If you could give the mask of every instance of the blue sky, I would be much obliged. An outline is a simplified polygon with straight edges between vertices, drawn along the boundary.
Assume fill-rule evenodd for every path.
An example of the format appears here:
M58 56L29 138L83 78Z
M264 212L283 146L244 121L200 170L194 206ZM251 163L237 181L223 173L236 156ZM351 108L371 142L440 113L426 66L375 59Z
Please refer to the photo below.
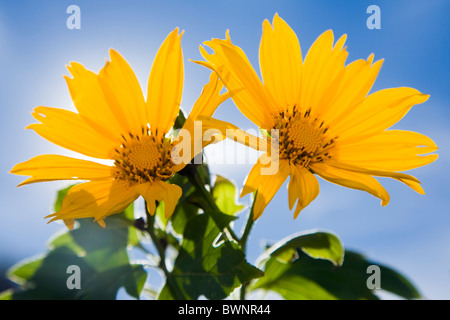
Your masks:
M431 95L427 102L414 108L395 128L417 131L433 138L440 148L440 158L433 164L409 172L421 180L427 194L422 197L398 182L380 179L391 195L391 203L383 208L377 199L360 191L346 189L320 180L321 194L295 221L288 207L285 186L278 193L255 225L249 244L249 259L254 262L265 242L271 243L291 234L311 229L327 230L339 235L345 246L364 253L369 257L399 269L415 282L427 299L450 299L450 204L448 199L449 129L450 112L447 105L450 100L449 80L450 26L448 19L450 4L447 0L347 1L137 1L10 1L0 0L0 117L1 121L0 194L3 209L0 215L0 262L7 265L43 251L47 240L53 233L64 228L59 224L46 224L43 217L49 214L56 190L67 184L63 182L45 183L16 188L21 178L8 173L14 164L44 153L72 154L46 141L24 127L33 122L30 112L39 105L74 109L63 76L67 71L64 67L71 61L77 61L96 72L103 66L109 48L115 48L126 58L135 71L144 91L153 59L159 46L168 33L176 27L185 30L182 42L185 62L185 81L182 106L188 112L209 76L208 70L187 60L201 60L198 47L204 41L216 37L223 38L229 28L232 41L243 49L258 73L258 52L263 19L271 20L276 12L297 32L304 55L316 38L327 29L333 29L336 38L347 33L348 62L375 54L375 59L386 59L372 91L388 87L409 86ZM212 172L232 178L240 188L252 164L211 165ZM217 110L216 117L232 122L244 129L255 129L254 125L241 115L230 100ZM366 27L367 7L375 3L381 8L381 30L370 30ZM77 4L81 10L81 30L69 30L66 26L67 6Z

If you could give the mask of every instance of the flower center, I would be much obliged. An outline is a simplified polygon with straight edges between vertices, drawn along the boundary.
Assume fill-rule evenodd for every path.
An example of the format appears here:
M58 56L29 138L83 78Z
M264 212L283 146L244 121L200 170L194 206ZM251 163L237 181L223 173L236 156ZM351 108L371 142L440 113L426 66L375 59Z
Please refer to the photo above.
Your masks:
M117 179L124 180L131 184L150 182L157 180L168 180L173 174L171 168L173 164L171 158L172 143L163 136L162 137L151 135L148 130L143 129L141 135L134 135L130 133L128 136L123 136L123 141L120 147L114 150L117 152L114 158L115 169L114 176Z
M279 147L279 153L280 159L285 159L294 164L306 167L312 162L321 162L327 159L331 158L330 152L334 147L334 143L338 137L331 138L327 135L328 127L324 126L324 122L310 116L310 109L304 112L302 112L294 106L292 113L284 111L275 116L275 124L272 129L278 129L278 136L274 139L278 139Z

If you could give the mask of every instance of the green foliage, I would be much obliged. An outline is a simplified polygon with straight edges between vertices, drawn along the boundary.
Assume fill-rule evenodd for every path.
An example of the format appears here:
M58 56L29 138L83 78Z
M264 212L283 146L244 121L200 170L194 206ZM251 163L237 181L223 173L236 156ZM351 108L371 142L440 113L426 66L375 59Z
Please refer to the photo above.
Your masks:
M211 218L203 214L195 217L188 222L186 226L181 249L178 254L173 271L169 275L169 281L163 289L159 299L166 299L180 298L187 299L196 299L202 295L209 299L224 299L236 288L242 284L263 275L260 270L246 262L244 254L237 243L229 241L216 242L221 232L214 223ZM176 289L181 293L177 297Z
M63 232L54 236L48 243L49 251L41 256L22 262L12 267L7 274L9 278L20 285L20 289L12 292L5 298L16 299L115 299L119 289L123 287L129 295L138 298L147 278L147 274L143 265L131 263L127 251L130 246L139 246L138 230L133 227L133 204L122 213L109 217L107 221L107 228L104 229L91 219L81 219L76 222L80 225L72 231ZM66 283L68 278L71 274L66 270L72 265L80 267L81 290L69 289ZM55 205L56 209L60 206L62 199L67 192L69 188L59 191Z

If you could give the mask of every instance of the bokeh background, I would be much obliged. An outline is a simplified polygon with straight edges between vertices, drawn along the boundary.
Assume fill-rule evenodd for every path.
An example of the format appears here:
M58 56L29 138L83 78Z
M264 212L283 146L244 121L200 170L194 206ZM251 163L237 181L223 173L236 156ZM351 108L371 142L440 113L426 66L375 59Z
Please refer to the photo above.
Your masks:
M298 34L304 55L316 38L327 29L333 29L336 38L348 33L348 62L375 54L375 59L385 58L384 65L372 91L388 87L411 86L432 96L426 103L415 107L395 128L417 131L433 138L440 148L440 158L433 164L410 172L422 181L426 196L419 195L399 182L381 179L391 195L391 203L383 208L377 199L363 192L344 188L320 180L321 194L295 221L288 207L285 186L280 190L255 225L249 241L248 258L253 263L267 243L273 243L293 233L314 229L331 231L339 236L346 247L363 253L370 258L398 269L416 284L426 299L450 299L450 252L449 149L450 133L449 88L450 24L448 17L450 2L446 0L346 1L319 0L315 1L175 1L100 0L92 1L22 1L0 0L0 7L0 185L0 274L18 261L45 251L48 237L65 227L59 223L47 224L43 217L50 213L56 190L68 184L64 182L44 183L15 188L23 178L7 173L15 164L44 153L73 154L46 141L32 131L23 129L33 121L30 112L39 105L74 109L63 76L68 73L65 67L70 61L80 62L97 73L107 58L109 48L116 48L131 64L145 92L152 62L158 48L168 33L176 27L186 30L182 42L185 61L185 79L182 107L188 112L209 77L209 71L187 59L200 60L198 45L214 37L223 38L229 28L232 41L243 49L258 72L258 52L263 19L271 20L277 11ZM217 157L223 154L224 146L217 145L206 150L212 172L232 179L240 189L252 163L241 163L221 164ZM217 118L232 122L244 129L255 129L254 125L241 115L230 100L217 110ZM368 5L377 4L381 10L381 29L369 30L366 25ZM81 30L67 29L67 7L74 4L81 8ZM240 157L249 151L236 145L226 144L227 153ZM244 211L236 225L238 233L247 215ZM10 285L3 277L1 290ZM250 199L244 197L240 201L248 204Z

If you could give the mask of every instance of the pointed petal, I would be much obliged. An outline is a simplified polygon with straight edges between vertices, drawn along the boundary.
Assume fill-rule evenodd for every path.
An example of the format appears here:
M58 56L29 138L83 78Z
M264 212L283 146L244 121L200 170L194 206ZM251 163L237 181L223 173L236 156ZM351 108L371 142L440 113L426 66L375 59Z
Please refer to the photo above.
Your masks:
M295 220L302 209L309 205L317 196L320 190L318 181L314 175L307 169L299 166L291 165L291 170L290 181L288 185L289 206L291 210L298 199L297 206L293 216Z
M140 85L132 69L125 59L116 51L112 49L108 52L110 53L111 62L107 61L105 65L100 72L98 76L99 82L106 101L109 107L119 120L123 128L126 128L126 132L136 133L140 132L142 127L146 128L148 123L144 98Z
M216 138L204 139L204 134L207 129L199 128L199 116L205 116L209 117L213 115L218 106L230 96L228 92L222 94L220 93L223 87L223 83L219 80L218 76L215 72L211 72L209 82L204 86L201 94L195 103L189 115L180 131L175 138L173 143L174 147L172 154L174 156L179 148L190 149L190 153L184 156L181 164L176 164L172 169L176 172L184 168L186 164L190 162L194 158L208 145L222 140L226 137L224 135L216 136Z
M49 222L57 220L64 220L68 221L81 218L92 217L98 222L107 216L121 212L139 196L134 189L129 187L126 183L111 179L109 180L104 180L81 183L72 187L64 198L61 206L61 210L46 217L47 218L52 218Z
M203 47L200 47L201 54L208 62L196 62L205 66L218 73L218 74L230 93L231 97L237 106L244 115L258 126L266 128L271 126L272 121L271 114L276 108L276 103L274 99L264 86L249 61L242 49L232 44L227 31L227 37L225 40L215 39L203 43L213 49L215 53L209 55Z
M221 132L222 135L234 141L245 145L259 151L267 151L268 146L268 142L261 138L244 131L236 126L230 123L220 120L208 117L200 116L198 119L202 125L203 131L210 130L217 130L217 132Z
M116 138L120 138L120 133L127 129L126 125L122 120L122 114L118 115L114 114L107 102L99 81L97 74L87 69L82 65L73 61L67 68L74 78L65 77L73 102L81 117L96 131L112 140Z
M20 184L19 186L31 183L47 181L62 180L95 180L111 178L111 171L112 167L90 161L77 159L59 155L40 155L29 160L18 164L11 170L11 173L19 175L32 176Z
M35 119L41 122L29 125L26 129L32 129L41 136L49 141L62 147L91 157L103 159L110 159L115 147L119 145L119 140L111 140L94 129L78 114L64 109L44 107L41 106L34 109L32 114Z
M262 169L268 166L261 164L259 160L252 169L246 180L244 188L241 194L241 196L253 191L258 191L253 205L253 219L256 220L261 216L265 208L288 177L290 172L289 165L286 161L278 161L279 168L275 174L269 175L262 174Z
M438 148L434 141L428 137L419 133L409 131L397 130L389 130L361 141L354 143L340 143L336 161L346 163L351 165L368 168L376 170L395 171L405 171L429 164L438 158L437 154L423 155L437 150Z
M213 115L219 105L229 98L229 94L228 92L221 94L221 91L224 87L223 83L215 72L211 72L209 82L204 86L202 91L200 95L197 99L193 106L191 111L189 114L188 119L194 120L198 118L199 115L210 117Z
M311 165L311 169L317 174L327 181L346 187L360 190L365 191L381 199L382 201L382 205L385 206L389 203L390 197L386 190L383 187L376 179L369 175L361 173L353 172L326 165L321 163L316 163Z
M245 183L244 181L244 186L241 192L240 197L242 197L257 190L259 188L260 184L260 178L263 167L259 159L258 159L257 163L253 166L246 178Z
M334 123L346 118L351 111L362 103L369 93L378 75L384 60L379 60L372 64L373 54L366 60L358 60L351 63L347 66L337 78L336 82L331 85L327 93L319 104L323 106L322 115L323 118L332 128Z
M307 109L311 108L311 114L318 116L322 113L322 109L327 106L319 101L324 97L330 96L331 85L336 82L343 71L345 66L345 62L348 54L344 45L346 39L346 35L342 36L333 47L334 39L333 31L329 30L319 36L307 53L302 70L302 81L300 93L300 106Z
M416 178L410 175L402 173L392 171L380 170L369 169L364 167L361 167L346 163L333 161L328 161L327 164L332 167L337 168L351 172L360 173L372 176L385 177L393 178L404 183L420 194L425 194L422 188L420 185L420 181Z
M265 20L263 24L263 32L259 52L260 67L263 80L265 85L277 102L279 109L292 110L293 105L299 105L299 99L302 63L302 58L300 45L297 36L287 23L276 14L273 20L273 29L268 20Z
M414 105L425 102L430 96L421 93L415 89L406 87L384 89L371 94L357 107L350 112L347 116L338 123L333 124L333 130L340 133L339 136L340 143L356 142L363 140L380 133L389 128L403 118Z
M183 32L178 35L179 28L175 28L167 37L159 49L153 63L148 83L147 98L147 103L146 101L149 122L152 129L157 129L162 134L167 133L174 123L179 111L182 95L184 71L183 62L183 56L181 46L181 39Z
M74 228L75 219L66 219L62 221L64 222L64 223L67 228L72 231Z

